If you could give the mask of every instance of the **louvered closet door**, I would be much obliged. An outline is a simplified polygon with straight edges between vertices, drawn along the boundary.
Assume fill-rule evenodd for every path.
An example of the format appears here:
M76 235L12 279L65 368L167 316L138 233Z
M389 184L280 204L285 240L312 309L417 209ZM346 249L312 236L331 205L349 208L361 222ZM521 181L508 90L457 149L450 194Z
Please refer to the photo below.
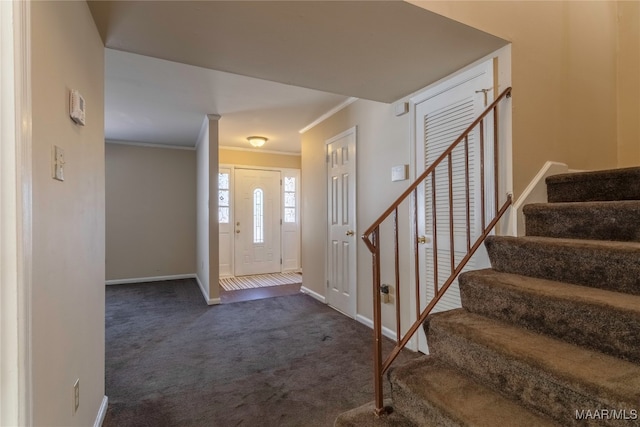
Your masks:
M427 237L428 244L420 245L420 281L422 286L420 298L422 309L434 297L435 283L441 288L457 265L467 253L467 215L465 181L465 168L466 156L464 144L460 144L452 153L452 189L453 223L450 219L449 166L447 158L435 170L435 193L430 178L421 187L418 208L419 215L418 233ZM416 105L415 127L416 131L417 173L421 173L436 161L441 154L464 132L485 108L485 97L482 90L492 88L492 74L490 63L457 78L431 96ZM469 210L471 239L472 243L481 233L480 173L479 130L469 135L469 187L470 201ZM455 309L461 306L458 284L455 280L443 298L435 307L434 312ZM486 266L485 256L481 254L469 261L465 271ZM487 146L484 154L492 159L492 154ZM420 350L426 352L426 345L423 341L419 346ZM434 258L434 241L437 242L437 256ZM434 236L434 208L437 231ZM488 92L487 102L491 102L492 91ZM452 229L454 238L452 248L450 234ZM492 167L488 162L484 167Z

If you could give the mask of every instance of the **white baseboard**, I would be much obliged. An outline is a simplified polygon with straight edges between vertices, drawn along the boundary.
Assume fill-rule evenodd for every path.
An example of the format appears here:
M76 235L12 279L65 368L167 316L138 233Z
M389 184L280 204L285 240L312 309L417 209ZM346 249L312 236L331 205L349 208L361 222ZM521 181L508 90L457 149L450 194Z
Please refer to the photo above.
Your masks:
M204 298L208 305L209 297L208 291L205 290L203 285L200 280L197 274L195 275L195 279L199 287Z
M98 412L94 423L94 427L101 427L105 418L108 406L108 397L105 395L103 398Z
M204 288L204 287L196 273L194 277L199 287L207 305L217 305L221 303L221 302L220 298L211 298L210 299L209 294Z
M318 293L314 291L303 286L301 286L301 292L302 292L309 295L314 298L323 303L327 303L326 302L325 296L321 295Z
M396 341L397 337L396 332L388 328L383 326L382 329L382 334L388 338L392 340ZM361 323L373 329L373 321L370 319L362 315L358 314L356 317L356 320Z
M145 277L124 279L106 280L105 285L114 285L125 284L138 283L153 282L157 281L174 280L185 279L196 278L196 274L193 273L189 274L171 275L163 276Z

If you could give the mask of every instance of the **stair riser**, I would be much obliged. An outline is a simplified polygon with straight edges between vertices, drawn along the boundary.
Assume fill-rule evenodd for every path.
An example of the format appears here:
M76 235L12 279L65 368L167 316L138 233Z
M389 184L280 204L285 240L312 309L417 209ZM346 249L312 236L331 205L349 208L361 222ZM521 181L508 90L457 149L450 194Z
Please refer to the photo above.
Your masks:
M442 426L443 427L464 427L465 424L455 420L428 401L418 398L403 387L395 383L392 387L392 393L394 404L394 409L401 413L417 426L422 427Z
M627 312L604 306L551 297L521 290L516 288L495 285L469 273L459 278L462 305L468 311L523 327L536 332L556 337L564 341L602 352L629 361L640 363L640 354L637 347L640 334L640 314L633 312Z
M573 174L549 177L546 181L547 187L548 201L552 203L557 202L611 201L616 200L640 200L640 169L634 168L603 172L580 174Z
M430 322L427 333L430 349L441 358L457 368L504 395L517 398L524 405L532 410L544 413L564 426L620 426L620 420L576 420L575 410L616 409L637 409L637 402L623 402L612 396L606 396L596 390L587 390L580 384L571 383L564 378L558 377L519 360L511 360L503 354L466 339L438 326L436 322ZM630 425L640 425L639 420L634 420Z
M485 242L493 268L498 271L599 288L640 295L640 252L624 250L604 250L592 247L551 245L497 237L490 237Z
M546 417L533 413L510 399L506 399L498 393L480 384L458 371L452 369L445 361L433 356L425 356L392 370L389 376L392 385L394 405L396 409L412 419L414 424L422 426L459 426L493 427L505 425L513 425L513 420L518 420L518 427L558 427L556 423Z
M605 206L566 206L562 204L529 205L524 207L526 232L526 236L538 236L560 238L623 241L633 241L640 242L640 203L628 202Z

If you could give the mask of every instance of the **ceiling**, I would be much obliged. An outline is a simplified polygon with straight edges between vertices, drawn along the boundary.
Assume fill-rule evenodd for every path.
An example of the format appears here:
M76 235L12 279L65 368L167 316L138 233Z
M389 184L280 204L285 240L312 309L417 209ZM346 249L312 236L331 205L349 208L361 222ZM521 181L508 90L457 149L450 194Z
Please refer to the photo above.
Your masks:
M265 148L278 151L299 152L299 130L328 110L351 97L390 103L432 83L505 45L505 41L402 1L90 1L89 6L106 47L106 138L113 139L193 146L205 114L220 114L220 145L246 146L245 137L259 133L270 138Z
M269 140L264 150L295 153L300 151L300 135L298 131L331 109L345 101L348 97L178 63L125 52L106 49L105 60L105 136L107 140L131 141L175 146L194 147L207 113L220 114L219 129L219 146L249 148L247 137L253 135L266 136Z

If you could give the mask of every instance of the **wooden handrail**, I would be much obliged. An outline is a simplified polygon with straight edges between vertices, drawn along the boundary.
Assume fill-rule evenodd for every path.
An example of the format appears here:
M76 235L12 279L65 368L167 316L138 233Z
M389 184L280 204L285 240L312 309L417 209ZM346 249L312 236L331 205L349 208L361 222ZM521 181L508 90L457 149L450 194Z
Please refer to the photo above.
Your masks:
M511 96L511 86L500 94L467 128L383 213L362 235L363 241L372 254L374 305L373 321L374 337L374 364L375 414L380 415L386 412L383 403L383 376L400 353L454 281L512 203L511 195L507 194L505 203L500 207L498 193L498 105L503 99ZM413 194L413 210L415 282L417 320L408 328L405 334L401 335L399 260L398 228L398 207ZM396 305L396 345L387 358L382 360L382 331L380 290L381 282L381 263L380 226L393 214ZM432 196L433 257L434 269L434 296L424 310L420 311L420 280L417 207L418 187L431 175ZM448 212L451 274L439 289L438 280L436 204L436 191L435 170L447 158L449 214ZM454 149L464 140L466 213L466 254L456 266L453 253L454 239L452 154ZM478 125L480 129L480 153L481 219L482 231L472 245L470 222L469 135ZM495 208L495 216L486 224L485 210L484 129L484 119L493 111L493 123L494 165L493 169Z

